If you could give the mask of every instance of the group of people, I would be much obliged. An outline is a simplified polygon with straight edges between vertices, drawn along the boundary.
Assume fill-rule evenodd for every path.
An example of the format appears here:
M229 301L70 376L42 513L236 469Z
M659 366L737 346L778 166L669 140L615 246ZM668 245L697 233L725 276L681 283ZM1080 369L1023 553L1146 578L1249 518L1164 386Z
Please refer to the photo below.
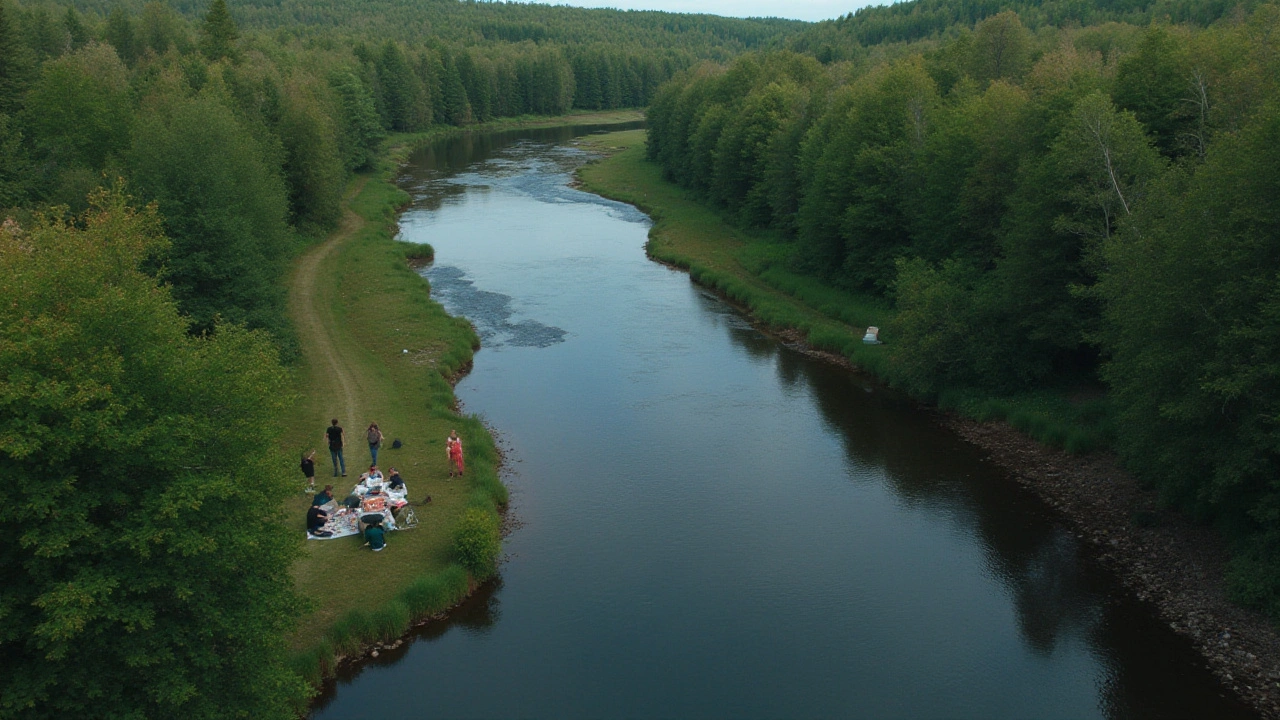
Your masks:
M325 529L331 514L324 509L334 502L333 485L326 485L319 493L315 494L306 516L307 530L310 535L320 538L333 536L331 532ZM371 465L367 473L362 474L361 480L366 486L381 488L384 484L390 492L405 490L405 482L395 466L389 469L389 475L385 477L376 465ZM367 543L374 551L380 551L386 547L385 531L380 522L373 522L366 525L363 532ZM351 495L344 502L352 511L360 507L359 496Z
M345 443L345 431L339 424L339 420L334 418L322 437L327 443L330 450L334 477L346 477L345 459L343 454ZM384 436L377 423L373 421L365 431L372 463L376 466L378 454L384 440ZM312 460L310 479L314 478L314 450L309 456Z
M306 520L308 533L316 537L327 537L331 535L324 527L330 516L324 507L333 502L332 485L326 485L322 491L314 495ZM335 417L326 429L323 438L328 444L330 450L334 477L347 477L343 452L345 441L345 432ZM362 474L362 483L371 480L382 481L383 477L377 466L377 456L385 438L378 425L375 421L365 430L372 463L367 473ZM456 430L451 430L446 440L446 455L450 466L449 477L463 476L465 469L462 444ZM375 523L366 527L364 531L366 542L374 551L379 551L386 547L385 532L381 525ZM301 458L300 467L307 479L311 490L315 489L315 450L311 450ZM386 479L387 487L392 490L404 489L404 482L396 468L392 467ZM397 440L394 447L400 447Z

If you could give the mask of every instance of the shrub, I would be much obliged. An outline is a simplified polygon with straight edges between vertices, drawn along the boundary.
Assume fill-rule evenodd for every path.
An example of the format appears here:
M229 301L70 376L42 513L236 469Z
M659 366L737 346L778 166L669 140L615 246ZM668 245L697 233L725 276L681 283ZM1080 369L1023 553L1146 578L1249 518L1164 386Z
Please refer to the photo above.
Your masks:
M413 617L419 617L440 612L458 602L465 596L468 589L465 570L456 565L452 565L443 571L434 575L419 577L402 591L400 598Z
M478 579L483 580L495 574L498 554L501 546L498 518L496 514L472 507L465 511L454 534L454 548L460 562L466 568Z

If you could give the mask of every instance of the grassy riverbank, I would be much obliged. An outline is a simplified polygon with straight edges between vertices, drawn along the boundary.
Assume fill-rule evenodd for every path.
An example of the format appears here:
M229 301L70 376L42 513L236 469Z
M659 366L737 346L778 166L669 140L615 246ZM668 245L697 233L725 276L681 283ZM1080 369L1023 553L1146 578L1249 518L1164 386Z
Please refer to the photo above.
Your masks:
M644 131L638 129L585 138L581 144L607 154L607 159L583 167L578 173L584 189L640 207L654 219L647 250L657 260L686 269L694 281L712 288L745 307L762 323L784 334L796 334L817 350L833 353L890 383L894 374L888 345L865 345L861 341L866 327L892 328L893 310L882 300L848 293L786 270L787 245L774 235L740 230L706 205L690 197L684 189L662 179L660 166L644 159ZM1057 390L1000 397L966 390L954 390L930 399L940 406L980 420L1005 420L1038 440L1076 452L1092 450L1109 442L1109 413L1104 399ZM891 343L891 331L881 335Z
M377 421L387 437L403 440L401 450L385 446L378 457L380 468L397 467L405 478L420 521L418 528L390 534L387 550L374 556L356 537L309 542L294 572L299 592L314 601L314 610L302 619L293 640L296 668L314 682L331 670L335 658L401 635L415 619L442 611L465 598L484 569L459 557L454 541L466 525L474 535L496 537L499 510L507 500L506 490L497 477L498 455L491 436L477 419L458 414L450 380L467 368L480 342L467 321L451 317L429 297L429 285L406 263L406 253L429 254L431 250L394 242L396 213L410 198L391 183L398 165L414 147L460 132L452 129L390 139L378 170L355 179L349 188L341 227L298 259L289 282L289 312L300 338L303 358L296 370L296 389L301 398L285 422L284 447L294 457L316 448L317 485L333 482L337 497L344 497L370 460L363 433L369 422ZM618 123L641 119L638 111L617 111L548 118L523 118L477 127L472 131L596 123ZM334 478L322 434L330 418L338 418L347 433L347 478ZM455 427L465 442L467 478L449 480L443 440ZM310 500L299 472L299 492L288 507L300 527Z

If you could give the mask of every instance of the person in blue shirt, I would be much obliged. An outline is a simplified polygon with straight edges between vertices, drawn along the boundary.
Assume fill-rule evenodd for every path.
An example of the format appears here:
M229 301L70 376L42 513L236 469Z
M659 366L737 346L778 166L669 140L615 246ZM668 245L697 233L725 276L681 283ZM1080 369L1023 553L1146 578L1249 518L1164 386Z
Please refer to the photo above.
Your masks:
M312 506L322 506L332 501L333 502L332 485L326 485L322 491L314 496Z

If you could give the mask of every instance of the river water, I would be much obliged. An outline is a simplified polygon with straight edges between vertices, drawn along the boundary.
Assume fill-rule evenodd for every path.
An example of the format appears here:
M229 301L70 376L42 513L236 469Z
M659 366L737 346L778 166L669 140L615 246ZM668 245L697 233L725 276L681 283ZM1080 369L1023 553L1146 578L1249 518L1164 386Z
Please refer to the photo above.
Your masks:
M402 239L432 243L438 262L426 272L438 301L475 323L485 345L456 391L467 412L481 414L508 445L514 531L506 540L501 576L447 619L419 630L405 646L344 673L317 703L312 718L529 717L702 717L1029 718L1250 717L1224 693L1191 649L1098 568L1061 519L908 401L867 379L807 357L759 333L734 310L643 254L649 220L633 208L570 188L571 172L589 157L568 142L593 128L560 128L465 137L422 150L406 167L400 183L416 200L401 219Z

